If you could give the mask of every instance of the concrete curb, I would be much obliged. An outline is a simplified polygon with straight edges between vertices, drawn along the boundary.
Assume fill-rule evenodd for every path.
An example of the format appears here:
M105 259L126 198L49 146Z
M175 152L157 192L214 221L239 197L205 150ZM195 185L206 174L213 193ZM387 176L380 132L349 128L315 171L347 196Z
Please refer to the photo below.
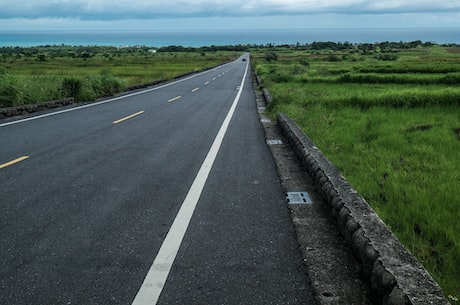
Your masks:
M277 119L278 125L292 147L304 167L315 183L317 190L330 208L345 239L351 246L355 255L362 265L362 275L369 279L372 289L381 300L383 305L449 304L439 286L425 269L416 259L399 241L373 210L365 200L346 180L327 158L286 114L278 114Z

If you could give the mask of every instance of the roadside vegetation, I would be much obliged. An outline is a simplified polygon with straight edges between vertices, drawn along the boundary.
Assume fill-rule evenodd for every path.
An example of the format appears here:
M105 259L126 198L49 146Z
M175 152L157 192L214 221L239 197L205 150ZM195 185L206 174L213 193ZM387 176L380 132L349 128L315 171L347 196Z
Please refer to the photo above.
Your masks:
M196 71L231 60L245 51L250 51L258 74L275 99L268 109L274 115L279 112L286 112L319 147L369 203L403 243L424 265L441 286L451 302L456 303L460 295L460 45L442 46L417 41L409 43L396 43L360 44L321 42L291 46L238 46L191 48L176 46L157 49L146 47L117 48L103 47L46 46L31 48L0 48L0 108L53 100L71 96L78 101L87 101L118 93L130 86L164 79L168 80L183 74Z
M158 80L169 80L186 73L197 71L220 64L233 59L236 53L242 47L209 47L197 49L193 49L176 46L157 49L146 47L133 47L123 48L90 46L86 47L58 46L44 46L31 48L7 47L0 48L0 107L7 107L53 100L69 97L73 97L78 101L88 101L122 92L128 86L152 82Z
M407 248L420 260L441 286L451 302L455 302L460 296L460 46L443 46L416 42L409 43L389 43L354 45L350 44L322 43L271 48L252 53L258 75L273 97L269 110L274 115L279 112L287 113L319 147L351 183L366 199Z

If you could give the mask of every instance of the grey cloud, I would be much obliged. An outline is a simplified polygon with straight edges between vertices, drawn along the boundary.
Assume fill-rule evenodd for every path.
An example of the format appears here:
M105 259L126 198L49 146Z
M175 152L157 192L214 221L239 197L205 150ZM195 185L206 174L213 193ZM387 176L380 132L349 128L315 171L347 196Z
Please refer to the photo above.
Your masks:
M85 20L149 19L155 18L226 16L255 16L314 14L318 13L365 14L403 13L444 12L460 11L460 2L456 0L443 0L434 2L426 0L366 0L331 0L326 2L322 0L263 0L259 1L251 0L188 0L157 1L139 0L50 0L29 0L19 5L11 0L0 0L1 11L0 19L13 18L77 18Z

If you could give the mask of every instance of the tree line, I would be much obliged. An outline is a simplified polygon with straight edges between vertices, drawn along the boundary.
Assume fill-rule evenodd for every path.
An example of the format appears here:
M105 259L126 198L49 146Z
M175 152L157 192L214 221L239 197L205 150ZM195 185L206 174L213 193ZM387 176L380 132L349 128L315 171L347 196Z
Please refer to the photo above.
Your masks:
M103 46L81 46L59 45L47 45L31 47L9 46L11 47L0 47L0 54L13 54L34 55L45 53L52 53L56 56L75 56L75 54L90 53L88 54L101 53L119 54L140 53L146 53L154 50L157 52L205 52L228 51L249 51L253 49L264 49L287 48L301 50L347 50L351 49L368 50L374 50L378 48L382 50L401 49L411 49L419 46L426 47L434 45L432 42L423 42L419 40L408 42L393 42L387 41L383 42L369 43L334 42L328 41L326 42L316 41L309 43L283 44L279 45L271 43L263 44L214 45L198 47L187 47L179 45L165 46L159 48L150 46L131 46L125 47ZM460 46L456 44L450 44L446 46Z

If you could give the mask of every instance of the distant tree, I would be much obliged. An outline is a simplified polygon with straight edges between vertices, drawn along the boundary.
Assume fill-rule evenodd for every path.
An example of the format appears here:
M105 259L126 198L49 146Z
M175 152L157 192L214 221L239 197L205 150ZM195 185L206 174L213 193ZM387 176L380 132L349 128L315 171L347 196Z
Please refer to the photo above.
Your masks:
M269 62L273 61L277 61L278 59L278 55L274 52L266 52L265 56L265 60Z
M90 53L86 52L84 52L81 54L81 58L83 58L84 60L88 60L87 59L92 57Z

